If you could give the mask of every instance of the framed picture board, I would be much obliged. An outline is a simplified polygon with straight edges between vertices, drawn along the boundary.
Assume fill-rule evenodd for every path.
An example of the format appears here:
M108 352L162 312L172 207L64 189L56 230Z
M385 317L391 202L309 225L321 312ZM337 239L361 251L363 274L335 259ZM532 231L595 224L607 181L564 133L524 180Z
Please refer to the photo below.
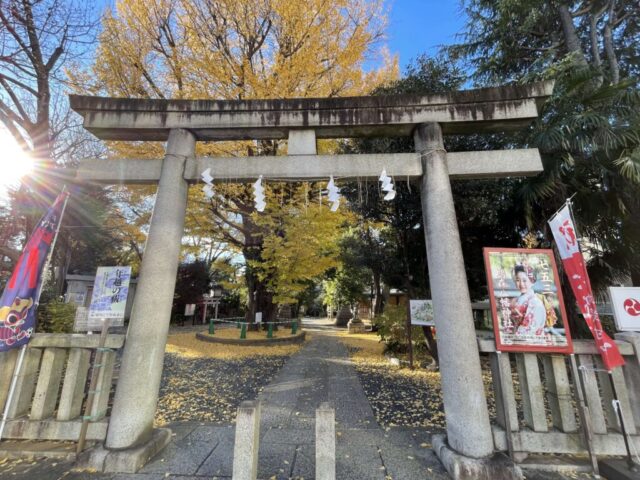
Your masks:
M410 312L411 324L417 326L428 326L435 327L435 324L433 310L433 304L431 300L410 300Z
M493 323L497 349L501 351L571 353L573 349L558 273L552 250L541 249L491 248L483 248L488 284L489 297L493 318Z

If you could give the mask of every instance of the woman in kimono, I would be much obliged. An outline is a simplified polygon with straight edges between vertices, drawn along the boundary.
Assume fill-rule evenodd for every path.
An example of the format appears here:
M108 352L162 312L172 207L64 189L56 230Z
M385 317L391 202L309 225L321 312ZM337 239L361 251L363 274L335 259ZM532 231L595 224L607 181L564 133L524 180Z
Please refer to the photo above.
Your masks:
M536 275L533 268L525 265L517 264L514 269L514 278L517 289L520 291L520 296L513 300L511 308L511 318L515 327L515 335L518 337L526 337L528 341L535 341L536 337L540 340L544 339L547 319L547 309L542 299L534 291L533 287L536 281Z

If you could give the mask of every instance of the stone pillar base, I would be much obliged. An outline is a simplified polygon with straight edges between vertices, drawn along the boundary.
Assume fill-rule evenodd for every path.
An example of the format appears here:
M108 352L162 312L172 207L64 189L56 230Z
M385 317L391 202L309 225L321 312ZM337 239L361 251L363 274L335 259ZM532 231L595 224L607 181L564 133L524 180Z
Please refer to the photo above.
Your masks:
M142 445L128 449L118 450L111 450L104 447L104 444L100 444L93 448L85 451L79 455L76 463L76 467L82 469L91 469L98 472L111 473L135 473L140 469L152 458L166 447L171 441L171 430L167 428L162 428L158 429L154 429L150 440Z
M365 326L363 322L359 319L351 319L347 324L348 333L361 333L365 331Z
M524 479L521 469L516 465L505 455L501 453L497 453L490 457L478 459L464 456L450 448L446 440L445 435L434 435L432 438L432 447L435 453L451 477L455 480L466 480L470 479L487 480L522 480Z

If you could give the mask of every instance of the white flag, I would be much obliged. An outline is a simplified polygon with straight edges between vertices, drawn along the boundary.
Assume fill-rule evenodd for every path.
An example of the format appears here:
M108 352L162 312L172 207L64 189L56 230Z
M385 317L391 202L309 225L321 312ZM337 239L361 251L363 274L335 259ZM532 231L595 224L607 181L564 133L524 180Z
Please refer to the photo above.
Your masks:
M560 255L562 259L570 258L575 254L579 252L579 246L577 237L570 211L569 206L565 205L556 215L555 217L548 222L550 226Z

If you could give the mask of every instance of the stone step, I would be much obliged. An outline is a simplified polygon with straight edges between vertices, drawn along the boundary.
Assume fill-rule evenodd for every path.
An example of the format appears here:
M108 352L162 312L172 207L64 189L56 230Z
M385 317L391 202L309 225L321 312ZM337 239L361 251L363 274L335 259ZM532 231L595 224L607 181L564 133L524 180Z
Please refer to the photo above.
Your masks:
M76 456L76 442L46 441L13 441L7 440L0 443L0 458L17 459L29 459L41 457L68 460L75 460ZM92 445L87 444L87 449Z
M523 462L517 463L523 470L545 472L554 472L564 474L591 472L592 468L588 458L565 455L529 455Z

